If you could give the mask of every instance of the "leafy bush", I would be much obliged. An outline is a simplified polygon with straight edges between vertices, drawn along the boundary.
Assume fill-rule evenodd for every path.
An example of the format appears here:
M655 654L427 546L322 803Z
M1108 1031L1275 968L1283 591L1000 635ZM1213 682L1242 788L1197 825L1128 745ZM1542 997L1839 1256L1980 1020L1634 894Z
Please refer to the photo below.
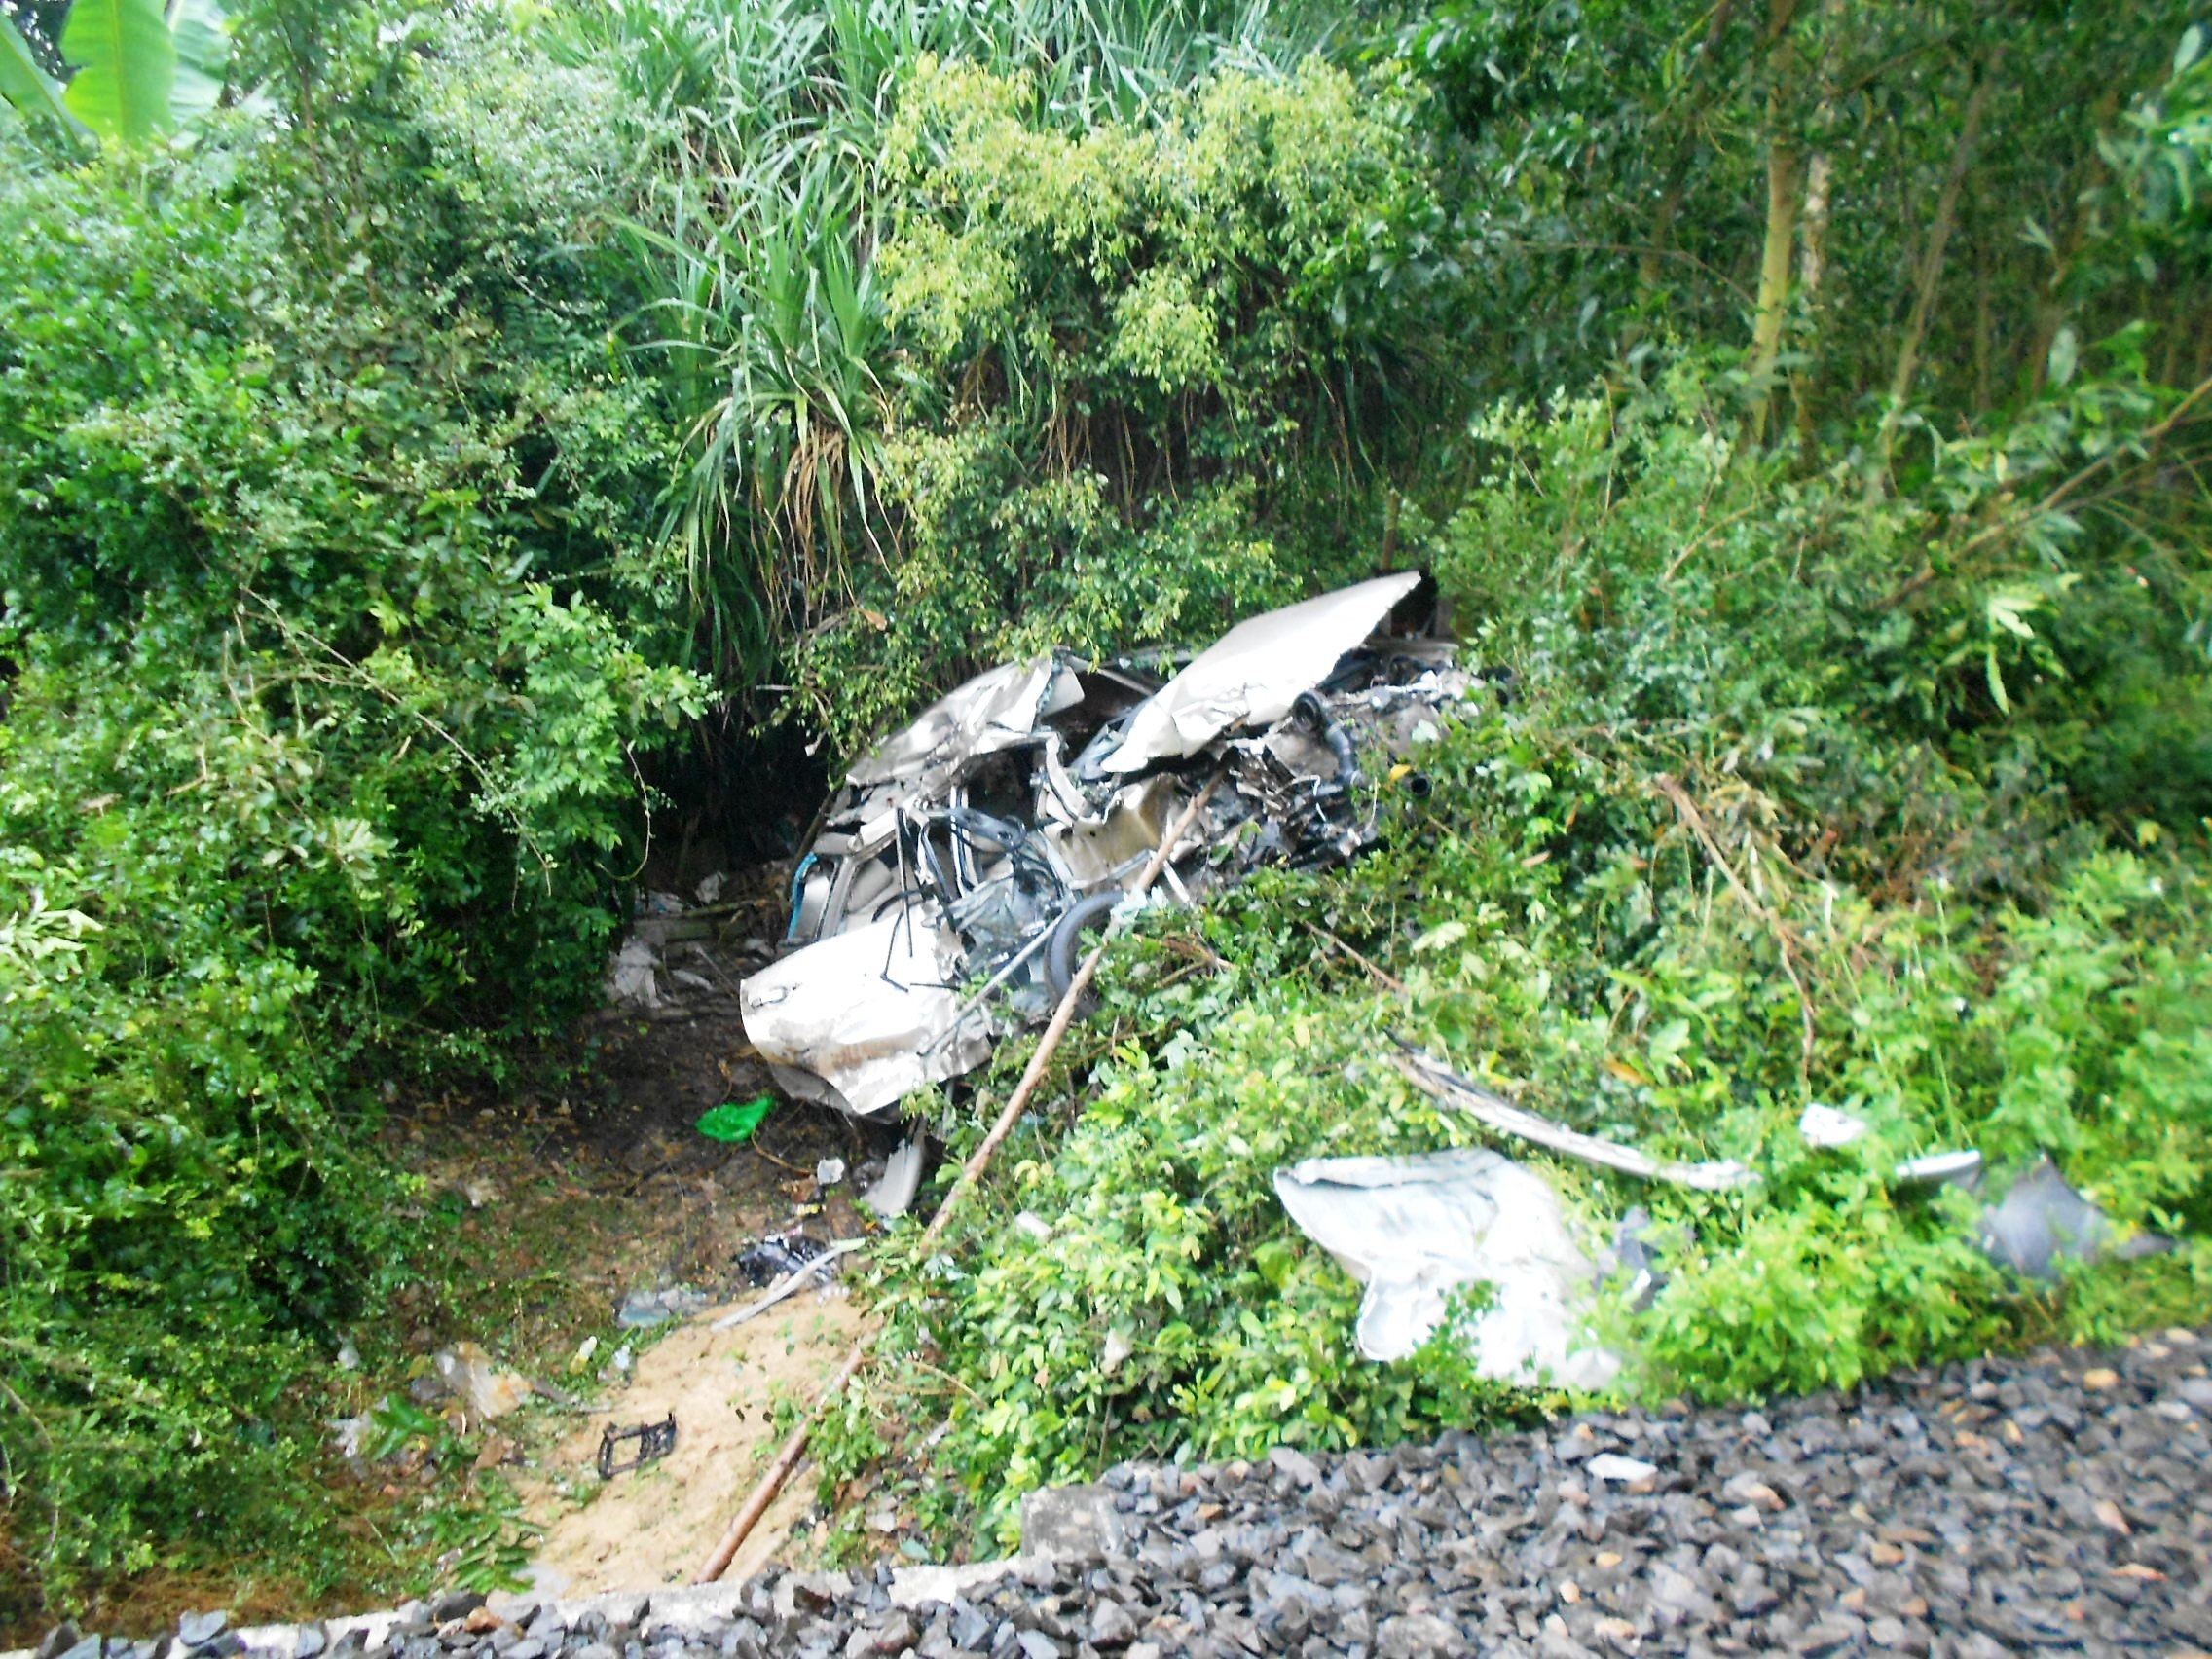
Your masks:
M680 629L626 629L639 501L650 502L670 452L641 424L650 399L605 352L616 295L541 301L547 282L587 271L620 180L573 176L555 194L525 187L542 160L461 141L456 100L482 100L496 60L466 29L381 48L368 92L282 139L237 115L184 148L14 169L0 186L0 588L6 591L6 723L0 726L1 1112L10 1153L0 1210L8 1272L0 1317L10 1532L50 1594L261 1536L305 1538L328 1529L306 1481L320 1454L302 1369L403 1274L418 1242L394 1226L399 1186L364 1134L396 1076L481 1074L515 1037L557 1025L597 984L637 794L634 754L702 708L702 684L665 654ZM573 127L590 119L573 84L562 100Z
M1064 131L1027 77L924 57L905 80L884 141L885 230L874 267L884 322L903 361L877 477L889 544L849 573L853 603L794 652L800 712L848 745L943 681L1049 643L1092 652L1205 636L1251 607L1354 571L1341 549L1278 548L1269 533L1286 475L1358 476L1392 423L1383 393L1420 386L1441 300L1422 297L1437 271L1414 250L1415 229L1437 211L1402 107L1313 61L1282 79L1228 70L1155 102L1144 118Z

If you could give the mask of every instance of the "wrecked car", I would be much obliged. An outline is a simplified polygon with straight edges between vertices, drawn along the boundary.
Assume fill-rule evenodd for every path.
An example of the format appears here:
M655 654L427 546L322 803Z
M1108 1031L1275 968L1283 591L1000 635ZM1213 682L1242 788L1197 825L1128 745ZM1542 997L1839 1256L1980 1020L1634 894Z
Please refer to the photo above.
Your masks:
M1221 774L1187 849L1172 852L1160 882L1186 903L1263 865L1323 866L1352 857L1376 836L1376 793L1359 787L1437 733L1445 714L1479 685L1447 642L1382 631L1421 579L1412 572L1379 578L1245 620L1164 680L1142 658L1093 665L1063 651L991 669L955 689L855 764L793 870L785 955L740 986L746 1033L787 1091L865 1118L887 1113L910 1092L981 1065L997 1033L1051 1010L1075 976L1084 931L1101 923L1191 799Z

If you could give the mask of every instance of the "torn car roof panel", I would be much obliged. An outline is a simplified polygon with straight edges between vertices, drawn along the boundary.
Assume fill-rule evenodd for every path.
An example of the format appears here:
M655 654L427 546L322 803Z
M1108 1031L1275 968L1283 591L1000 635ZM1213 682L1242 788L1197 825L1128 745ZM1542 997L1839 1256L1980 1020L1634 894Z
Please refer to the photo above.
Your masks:
M1139 710L1118 748L1103 760L1104 770L1124 775L1165 760L1193 756L1225 732L1248 725L1269 725L1284 718L1301 695L1320 685L1346 655L1368 638L1420 580L1418 571L1382 577L1263 614L1239 624L1194 660Z

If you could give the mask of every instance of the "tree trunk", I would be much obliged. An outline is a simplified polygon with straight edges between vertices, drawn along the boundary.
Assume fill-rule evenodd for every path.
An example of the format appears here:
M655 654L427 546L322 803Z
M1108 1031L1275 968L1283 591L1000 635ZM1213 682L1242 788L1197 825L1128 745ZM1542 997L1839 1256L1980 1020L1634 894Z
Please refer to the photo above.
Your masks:
M1892 377L1888 398L1876 443L1877 463L1868 485L1877 494L1888 476L1896 433L1918 368L1919 357L1942 274L1947 243L1956 223L1958 203L1977 139L1987 94L2004 52L2000 45L1979 67L1970 94L1916 280L1914 298Z
M1767 205L1749 371L1753 395L1750 423L1752 441L1764 440L1771 401L1772 383L1788 313L1796 230L1803 195L1803 167L1795 137L1788 129L1797 66L1788 34L1796 10L1796 0L1772 0L1766 33L1770 84L1767 101Z
M1694 161L1693 144L1686 142L1680 146L1668 172L1650 234L1639 260L1640 290L1648 297L1656 288ZM1716 86L1713 76L1713 63L1724 40L1735 10L1736 0L1719 0L1709 18L1698 55L1690 70L1691 94L1683 120L1693 129L1714 94Z
M1751 435L1756 441L1764 438L1771 397L1772 383L1790 296L1790 271L1797 221L1802 202L1801 168L1794 145L1777 136L1769 145L1767 167L1767 206L1758 289L1755 304L1750 377L1752 387Z

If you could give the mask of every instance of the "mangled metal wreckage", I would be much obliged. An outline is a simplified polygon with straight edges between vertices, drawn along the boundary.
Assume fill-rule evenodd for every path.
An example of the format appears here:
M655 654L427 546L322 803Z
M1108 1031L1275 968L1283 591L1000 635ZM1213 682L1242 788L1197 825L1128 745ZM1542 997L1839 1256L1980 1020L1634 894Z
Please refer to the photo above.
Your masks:
M1245 621L1164 682L1137 660L1091 667L1063 652L996 668L959 687L860 761L830 803L793 876L786 955L740 986L746 1031L788 1092L867 1118L888 1114L912 1091L979 1066L997 1033L1049 1012L1074 977L1084 930L1105 917L1192 800L1219 776L1198 824L1161 870L1166 891L1189 903L1265 864L1324 865L1351 858L1375 837L1377 796L1361 781L1410 756L1480 684L1443 641L1379 632L1419 578L1384 577ZM1274 1172L1275 1191L1291 1220L1365 1287L1355 1342L1369 1361L1402 1360L1443 1324L1460 1286L1489 1284L1492 1298L1464 1334L1479 1374L1502 1381L1603 1389L1623 1362L1594 1337L1590 1317L1608 1282L1641 1307L1663 1281L1666 1241L1634 1207L1608 1242L1579 1226L1538 1171L1489 1149L1460 1149L1396 1158L1311 1160ZM1720 1193L1755 1189L1757 1173L1737 1161L1680 1164L1558 1124L1489 1091L1401 1040L1397 1065L1417 1088L1493 1135L1628 1178ZM2163 1238L2117 1239L2112 1223L2046 1162L1982 1214L1982 1250L2027 1279L2054 1281L2060 1260L2164 1249ZM1933 1154L1897 1165L1891 1179L1903 1190L1980 1186L1982 1157L1972 1151ZM1868 1133L1867 1123L1825 1105L1808 1106L1799 1132L1816 1151L1846 1147ZM891 1215L909 1202L922 1170L919 1135L900 1153L900 1171L863 1200Z
M1084 931L1101 921L1194 795L1222 771L1198 827L1163 867L1161 885L1190 902L1264 864L1324 865L1351 857L1374 837L1376 808L1362 777L1414 751L1477 684L1446 642L1378 632L1419 580L1409 572L1376 579L1244 621L1164 682L1138 660L1092 667L1064 652L994 668L956 689L856 764L793 874L787 955L741 985L746 1032L788 1091L866 1118L889 1113L908 1093L979 1066L998 1031L1047 1013L1073 977Z

